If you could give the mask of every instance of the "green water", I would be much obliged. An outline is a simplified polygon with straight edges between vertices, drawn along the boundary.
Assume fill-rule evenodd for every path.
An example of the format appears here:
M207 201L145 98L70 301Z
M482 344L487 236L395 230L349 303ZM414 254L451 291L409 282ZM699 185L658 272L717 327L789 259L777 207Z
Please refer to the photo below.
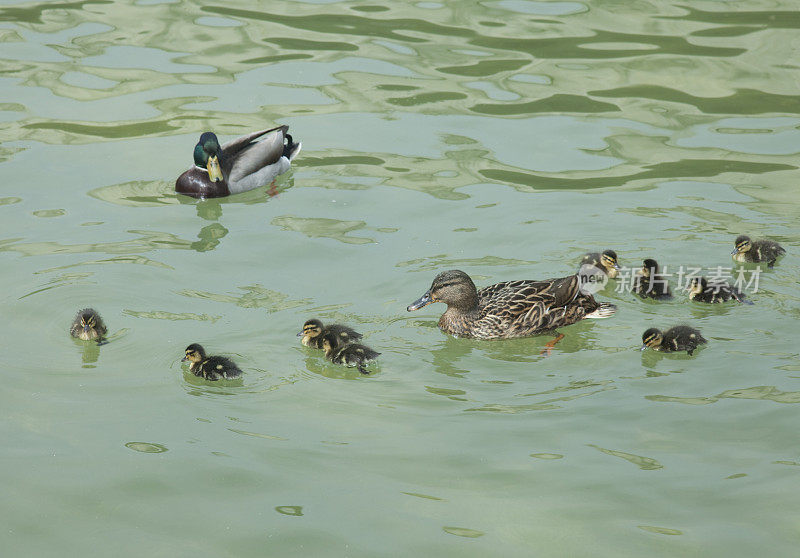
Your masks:
M794 556L800 542L798 408L800 402L797 165L800 115L795 1L543 2L512 0L478 2L176 2L87 1L0 4L0 192L3 367L0 538L4 556L624 556ZM571 325L549 359L539 355L550 336L484 343L445 337L435 326L443 305L405 312L440 270L462 268L480 285L503 280L567 275L586 250L615 248L623 266L636 267L648 256L670 266L729 267L734 236L742 233L779 240L789 253L774 269L762 272L754 306L690 304L682 293L671 303L644 302L609 285L599 297L620 306L615 318ZM214 129L222 138L287 123L304 149L272 197L265 187L225 200L201 202L173 195L174 179L189 166L199 133ZM351 323L382 356L370 377L333 365L298 343L295 332L311 316ZM206 383L185 372L178 361L191 341L235 359L245 372L242 386ZM693 357L637 351L644 328L692 322L711 342ZM89 304L101 311L113 339L100 347L71 340L67 329L76 310Z

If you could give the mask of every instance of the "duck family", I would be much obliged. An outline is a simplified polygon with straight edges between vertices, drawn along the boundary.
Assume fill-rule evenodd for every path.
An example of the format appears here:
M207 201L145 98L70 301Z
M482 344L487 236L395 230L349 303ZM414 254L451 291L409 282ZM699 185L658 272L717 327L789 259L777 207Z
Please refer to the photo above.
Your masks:
M621 268L616 251L608 250L587 253L580 261L580 269L575 274L542 280L513 280L496 283L478 289L470 276L464 271L455 269L441 272L435 276L429 289L406 308L411 313L439 301L447 306L437 322L441 331L458 338L493 340L526 337L557 330L585 319L610 318L618 310L614 304L596 301L592 292L597 274L607 280L618 278ZM282 125L242 136L221 145L214 132L203 132L193 151L194 165L177 178L175 192L197 198L221 197L247 191L268 184L291 167L302 146L288 134L288 126ZM360 342L364 335L343 324L324 324L317 318L306 320L298 335L305 347L322 350L325 358L333 364L356 368L361 374L369 374L367 367L381 354ZM642 351L648 348L662 352L687 352L688 356L707 342L698 329L683 323L664 330L652 327L642 334ZM231 359L223 356L209 356L202 345L193 343L186 347L182 361L189 362L189 372L210 381L239 378L243 372ZM690 301L713 304L730 302L752 304L740 289L724 281L692 277L686 287ZM632 292L644 299L666 301L673 298L668 281L656 260L648 257L633 279ZM774 241L765 239L753 240L741 234L734 241L733 260L742 263L766 263L771 269L786 250ZM105 342L107 328L96 309L84 308L77 313L69 329L71 337L84 341ZM563 335L557 334L556 340L548 343L547 354Z

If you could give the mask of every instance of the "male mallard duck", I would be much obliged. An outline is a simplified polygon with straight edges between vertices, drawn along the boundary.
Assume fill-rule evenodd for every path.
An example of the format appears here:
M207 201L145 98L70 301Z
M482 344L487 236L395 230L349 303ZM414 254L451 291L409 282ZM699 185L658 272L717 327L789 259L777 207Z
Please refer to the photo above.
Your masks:
M588 253L584 255L580 263L581 266L587 265L597 267L602 271L610 278L616 278L620 269L616 252L612 250L606 250L601 253Z
M364 365L376 358L381 354L364 345L358 344L342 344L338 336L334 333L327 333L322 336L322 345L327 359L336 364L341 364L350 367L355 367L363 374L369 374Z
M215 134L211 132L203 133L194 149L194 157L195 165L177 178L175 188L176 192L199 198L208 198L221 197L246 191L268 184L277 176L289 170L291 162L301 150L301 142L295 142L287 132L289 126L284 125L274 128L251 133L228 142L221 147ZM266 134L262 141L253 141Z
M741 303L752 304L739 289L725 282L715 282L711 283L704 277L693 277L686 288L689 293L689 298L695 301L707 303L720 303L735 300Z
M96 340L101 344L107 332L107 329L100 315L93 308L86 308L79 311L74 319L70 329L71 336L82 340Z
M699 345L707 343L707 339L703 338L699 330L685 325L677 325L663 332L656 328L651 328L645 331L642 336L643 345L640 350L644 350L649 347L655 350L665 352L686 351L690 356Z
M304 346L320 349L323 348L322 343L322 335L330 333L335 335L340 344L346 344L361 339L362 335L351 328L340 324L330 324L324 327L320 320L314 319L309 319L303 326L303 330L296 334L303 337L301 341Z
M742 263L746 262L751 263L764 262L768 262L768 267L773 267L778 257L782 256L786 252L784 248L774 241L764 239L752 241L747 235L739 235L735 241L735 247L731 254L734 260Z
M414 311L434 302L444 302L448 307L437 323L443 332L459 337L482 339L499 339L530 336L574 323L585 318L604 318L613 315L617 309L613 304L596 302L592 295L581 291L579 275L540 281L530 280L518 280L499 283L477 290L472 280L465 272L458 270L449 270L436 275L430 288L424 295L407 307L407 311Z
M664 275L659 273L659 265L654 259L647 259L643 261L643 267L638 271L633 283L633 291L642 298L650 298L664 300L672 298L668 282Z
M189 370L196 376L212 381L235 378L239 377L242 372L230 358L219 356L206 356L205 349L199 344L195 343L188 346L185 350L185 355L182 360L190 362Z

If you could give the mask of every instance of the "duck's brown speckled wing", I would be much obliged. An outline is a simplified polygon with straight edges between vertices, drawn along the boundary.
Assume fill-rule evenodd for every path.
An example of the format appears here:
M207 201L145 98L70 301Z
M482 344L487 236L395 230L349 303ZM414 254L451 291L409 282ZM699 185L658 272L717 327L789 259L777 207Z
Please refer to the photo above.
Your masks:
M499 283L485 287L477 292L482 305L511 305L524 307L535 301L544 301L547 305L562 306L568 304L577 298L580 286L578 275L571 275L566 277L549 279L539 281L531 280L518 280Z
M579 294L579 285L577 276L572 276L541 281L523 280L504 282L486 287L478 291L480 315L470 332L472 337L485 338L505 338L526 336L577 322L598 307L592 296Z

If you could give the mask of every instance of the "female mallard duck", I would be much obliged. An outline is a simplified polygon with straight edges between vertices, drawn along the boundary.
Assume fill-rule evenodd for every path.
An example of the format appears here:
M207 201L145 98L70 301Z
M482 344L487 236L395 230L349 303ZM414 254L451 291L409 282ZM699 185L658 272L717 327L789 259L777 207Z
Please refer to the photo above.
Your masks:
M734 260L741 263L748 262L748 263L767 262L769 267L773 267L778 257L782 256L786 252L784 248L774 241L764 239L752 241L747 235L741 235L735 239L735 247L731 254Z
M690 300L707 303L720 303L735 300L741 303L752 304L739 289L725 282L715 282L711 283L704 277L693 277L686 288L689 293Z
M339 324L331 324L324 326L320 320L314 319L309 319L303 326L303 330L296 334L303 337L301 341L304 346L320 349L323 348L322 341L322 335L330 333L335 335L340 344L346 344L361 339L362 335L351 328L347 326Z
M606 250L601 253L588 253L583 256L580 265L582 266L593 266L598 268L610 278L616 278L620 269L616 252L612 250Z
M369 374L364 365L376 358L381 354L364 345L358 344L343 344L335 333L327 333L322 336L322 345L327 359L334 363L357 368L361 374Z
M530 336L571 324L585 318L608 318L616 312L614 304L596 302L592 295L581 291L579 275L540 281L530 280L518 280L499 283L477 290L471 278L461 270L451 270L437 274L430 288L424 295L407 307L407 311L414 311L434 302L444 302L448 307L437 323L443 332L459 337L482 339L499 339Z
M181 361L190 361L189 370L196 376L212 381L223 379L237 378L241 375L241 371L232 360L221 356L206 356L205 349L199 344L195 343L188 346L185 350L185 355Z
M677 325L663 332L656 328L651 328L645 331L642 336L643 344L641 348L642 351L649 347L655 350L665 352L673 352L686 350L690 356L699 345L707 343L707 339L703 338L699 330L685 325Z
M671 299L672 297L668 282L664 275L659 272L659 265L654 259L647 259L643 261L643 267L638 271L633 284L633 291L642 298L651 298L661 300Z
M301 142L295 142L287 132L289 127L285 125L274 128L251 133L228 142L221 147L215 134L211 132L203 133L194 149L194 157L195 165L177 178L175 188L176 192L198 198L210 198L221 197L246 191L268 184L277 176L289 170L291 162L301 150ZM253 141L266 134L261 141Z
M100 315L93 308L86 308L79 311L74 319L70 329L71 336L82 340L97 340L98 343L102 343L107 332L107 329Z

